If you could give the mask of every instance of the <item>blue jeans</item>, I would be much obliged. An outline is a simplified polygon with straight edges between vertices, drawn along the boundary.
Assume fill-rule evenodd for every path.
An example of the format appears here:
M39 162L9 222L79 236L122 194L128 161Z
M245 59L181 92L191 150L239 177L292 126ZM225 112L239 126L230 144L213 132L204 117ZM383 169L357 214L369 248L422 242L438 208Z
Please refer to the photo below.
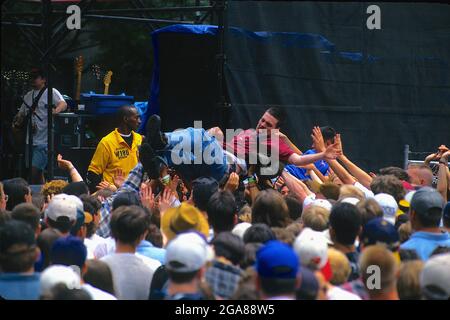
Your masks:
M34 145L32 151L32 167L34 167L42 171L46 168L48 160L48 152L47 145ZM29 167L28 158L29 151L29 147L27 144L25 152L25 156L26 166Z
M228 171L229 167L226 156L221 145L215 138L211 136L202 128L194 128L190 127L185 129L179 130L173 132L165 133L168 139L168 144L164 150L162 150L160 155L166 160L169 167L173 167L184 179L190 181L202 176L209 176L214 178L219 182Z

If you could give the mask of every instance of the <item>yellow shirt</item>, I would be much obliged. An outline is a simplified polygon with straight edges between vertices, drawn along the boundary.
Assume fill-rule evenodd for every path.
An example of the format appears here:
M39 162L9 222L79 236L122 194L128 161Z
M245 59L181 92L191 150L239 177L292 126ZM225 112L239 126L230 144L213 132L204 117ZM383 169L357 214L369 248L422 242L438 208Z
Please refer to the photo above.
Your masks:
M124 140L116 128L116 129L103 138L99 143L89 166L88 171L91 171L99 175L103 175L103 180L112 183L116 170L120 168L124 174L125 178L126 178L131 170L137 165L139 157L138 156L138 149L142 142L142 136L139 134L132 131L133 139L131 148Z

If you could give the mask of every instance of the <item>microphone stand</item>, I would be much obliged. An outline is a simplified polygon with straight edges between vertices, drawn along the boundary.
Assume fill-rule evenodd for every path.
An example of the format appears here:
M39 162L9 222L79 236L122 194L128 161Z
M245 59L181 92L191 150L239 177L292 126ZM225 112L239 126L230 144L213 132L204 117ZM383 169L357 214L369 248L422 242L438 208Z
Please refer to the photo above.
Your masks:
M33 145L33 129L32 118L33 114L40 120L38 121L42 121L42 119L33 111L31 106L29 106L23 99L23 104L28 108L27 117L26 117L28 133L27 132L28 140L28 154L29 174L28 172L29 178L29 183L32 184L32 165Z

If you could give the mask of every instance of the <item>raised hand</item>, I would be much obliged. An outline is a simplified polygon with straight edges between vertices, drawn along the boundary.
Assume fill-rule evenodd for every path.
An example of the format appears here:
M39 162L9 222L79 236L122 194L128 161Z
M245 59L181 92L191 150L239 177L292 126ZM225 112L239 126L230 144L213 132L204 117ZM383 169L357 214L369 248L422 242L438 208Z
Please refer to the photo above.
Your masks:
M108 189L114 192L117 191L117 187L114 185L106 181L102 181L95 187L99 190L104 189Z
M141 184L140 193L140 197L142 205L147 208L151 210L153 210L153 209L155 205L155 198L153 194L152 189L149 184L145 183L143 183Z
M239 176L237 173L233 172L232 172L229 177L224 187L225 190L228 190L233 193L238 189L239 183Z
M343 156L344 152L343 154L343 148L342 143L341 136L340 134L336 134L335 139L335 143L337 143L337 146Z
M319 127L315 126L313 129L311 137L312 138L314 147L317 152L325 152L326 148L325 149L325 144L321 131Z
M125 177L123 171L119 168L117 169L116 170L113 179L115 185L118 189L124 182L125 180Z
M335 143L329 146L325 149L324 155L324 159L327 160L335 160L338 156L342 155L342 153L339 149L338 145L335 141Z
M174 195L170 188L167 187L163 190L162 195L159 201L159 204L161 216L162 216L165 211L171 207L175 196Z
M59 154L57 155L57 159L58 167L61 169L69 171L72 167L73 169L73 165L69 160L65 160L63 159L61 154Z

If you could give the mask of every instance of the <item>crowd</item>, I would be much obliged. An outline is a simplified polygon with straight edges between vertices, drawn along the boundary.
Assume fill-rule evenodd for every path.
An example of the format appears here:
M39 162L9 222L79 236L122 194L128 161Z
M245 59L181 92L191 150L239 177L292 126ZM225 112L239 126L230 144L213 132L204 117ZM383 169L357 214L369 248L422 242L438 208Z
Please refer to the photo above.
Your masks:
M7 299L78 299L111 300L121 299L216 300L276 299L289 300L351 300L450 299L450 201L450 173L448 167L449 149L443 144L420 165L412 164L406 169L390 167L367 173L350 160L343 147L343 138L330 127L314 127L312 135L312 149L302 153L279 129L284 117L278 108L267 109L253 132L263 129L276 131L281 165L277 173L269 176L261 172L262 163L249 164L250 148L245 147L243 161L224 152L232 161L224 167L200 164L178 165L169 160L179 136L192 134L194 129L172 134L161 134L159 117L151 118L145 138L134 132L140 120L131 106L120 110L121 126L101 141L89 170L88 179L84 179L70 161L58 154L57 163L70 177L70 182L59 180L47 181L39 192L32 193L29 183L20 177L0 182L0 297ZM201 130L202 147L212 146L220 129ZM428 164L432 161L440 162L436 180ZM270 148L274 141L266 141ZM247 138L251 131L242 133Z

